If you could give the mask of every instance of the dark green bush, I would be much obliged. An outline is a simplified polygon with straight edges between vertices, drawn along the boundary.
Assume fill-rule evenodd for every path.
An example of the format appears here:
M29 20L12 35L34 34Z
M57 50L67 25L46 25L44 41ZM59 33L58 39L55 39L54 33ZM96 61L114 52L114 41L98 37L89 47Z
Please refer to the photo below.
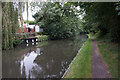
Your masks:
M13 41L13 45L15 46L23 42L24 41L20 39L16 39L14 40Z
M29 25L33 25L37 23L34 21L30 21L26 22L28 21L24 21L24 23L29 23Z

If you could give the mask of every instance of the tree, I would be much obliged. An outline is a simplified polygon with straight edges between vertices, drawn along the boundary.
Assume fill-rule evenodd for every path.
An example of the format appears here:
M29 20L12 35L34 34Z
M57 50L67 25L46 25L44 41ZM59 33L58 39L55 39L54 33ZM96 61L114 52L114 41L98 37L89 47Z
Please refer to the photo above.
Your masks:
M119 13L119 3L107 3L101 2L103 3L73 3L73 5L80 6L80 8L83 10L80 12L83 12L84 10L85 14L83 19L84 23L83 21L83 27L85 31L90 32L98 33L100 34L99 37L106 38L111 41L119 41L120 39L120 27L119 29L120 22L119 24L120 16L118 15ZM117 7L117 11L116 9Z
M4 49L11 48L13 48L13 36L15 31L13 27L14 26L14 22L17 22L13 20L15 19L15 16L12 16L15 14L13 6L13 5L12 1L11 3L2 3L2 17L3 15L2 20L2 25L3 23L2 27L2 31L4 32L2 32L4 37L2 38L3 42L2 40L3 45L2 45Z
M2 37L3 35L2 40L2 48L4 49L8 49L13 48L14 40L15 40L16 30L18 27L19 26L18 21L18 15L22 16L21 13L22 15L22 11L21 7L23 7L23 5L21 6L22 3L18 3L18 4L15 2L2 2ZM18 14L18 10L19 12L21 14ZM16 7L17 5L18 7L19 8Z
M44 27L44 34L49 35L51 39L58 39L67 38L75 35L76 32L78 28L77 23L78 25L77 21L78 19L76 14L75 13L75 12L70 4L65 4L62 8L62 5L61 4L57 2L55 3L50 3L50 2L46 4L45 3L44 8L43 6L39 12L38 12L33 16L40 27L42 27L40 26Z

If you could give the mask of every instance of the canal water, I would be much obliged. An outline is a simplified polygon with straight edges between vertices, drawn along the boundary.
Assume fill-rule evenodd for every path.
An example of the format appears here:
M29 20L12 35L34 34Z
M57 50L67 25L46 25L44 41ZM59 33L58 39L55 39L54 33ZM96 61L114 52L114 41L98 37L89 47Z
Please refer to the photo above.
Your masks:
M47 41L36 43L28 43L30 44L23 43L15 48L11 50L3 51L2 58L2 77L5 78L61 78L67 69L69 65L78 52L82 45L83 45L87 38L87 36L83 35L81 35L73 39L61 40L57 40Z

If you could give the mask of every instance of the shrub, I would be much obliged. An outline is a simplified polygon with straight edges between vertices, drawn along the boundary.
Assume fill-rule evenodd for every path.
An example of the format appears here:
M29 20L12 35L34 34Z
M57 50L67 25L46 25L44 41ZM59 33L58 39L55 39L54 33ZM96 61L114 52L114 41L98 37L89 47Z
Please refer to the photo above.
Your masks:
M23 42L24 41L20 39L16 39L14 40L13 41L13 45L15 46Z
M44 41L48 40L48 36L46 35L40 35L36 36L38 39L38 41Z

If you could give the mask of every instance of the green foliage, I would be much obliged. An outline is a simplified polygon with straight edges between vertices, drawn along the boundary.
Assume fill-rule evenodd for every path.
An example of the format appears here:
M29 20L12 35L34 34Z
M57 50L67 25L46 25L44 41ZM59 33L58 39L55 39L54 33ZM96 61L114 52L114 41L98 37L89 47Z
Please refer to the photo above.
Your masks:
M22 11L24 11L24 3L22 2L17 3L15 2L1 2L2 4L2 17L3 15L2 20L2 36L5 36L3 37L2 38L2 48L4 49L8 49L13 48L14 43L14 39L16 35L15 32L16 34L16 30L19 26L18 21L18 16L20 16L21 22L21 24L23 24L22 19L23 21L22 16Z
M20 39L25 38L29 38L30 34L25 34L23 35L21 35L23 36L19 35L16 36L22 36L20 38Z
M15 46L21 43L22 42L24 41L20 39L16 39L14 40L13 41L13 45Z
M34 21L24 21L24 23L30 23L28 24L33 25L37 23Z
M40 35L36 36L38 39L38 41L44 41L48 40L48 36L46 35Z
M5 49L13 48L13 42L15 35L16 29L18 26L18 14L17 10L18 12L17 7L15 10L14 7L13 2L2 2L2 17L3 15L2 20L2 36L4 36L2 39L2 48Z
M118 12L119 17L120 15L120 3L116 3L116 9Z
M44 27L44 31L43 34L48 35L49 35L50 39L60 39L67 38L73 36L74 36L77 31L78 27L77 25L78 23L77 24L78 19L76 15L75 16L75 11L73 11L73 7L72 9L70 4L67 4L62 7L63 6L59 4L61 3L55 2L57 3L52 3L48 2L50 3L45 4L43 8L37 13L33 16L40 27Z
M119 23L120 19L120 16L117 14L119 14L120 4L118 3L107 3L101 2L103 3L72 3L75 5L81 6L79 7L83 10L79 11L84 14L83 21L83 30L87 32L99 33L102 38L107 37L105 38L112 39L109 41L119 41L120 39L120 21Z
M36 32L33 32L33 36L35 36Z
M29 38L29 34L26 34L26 37Z

